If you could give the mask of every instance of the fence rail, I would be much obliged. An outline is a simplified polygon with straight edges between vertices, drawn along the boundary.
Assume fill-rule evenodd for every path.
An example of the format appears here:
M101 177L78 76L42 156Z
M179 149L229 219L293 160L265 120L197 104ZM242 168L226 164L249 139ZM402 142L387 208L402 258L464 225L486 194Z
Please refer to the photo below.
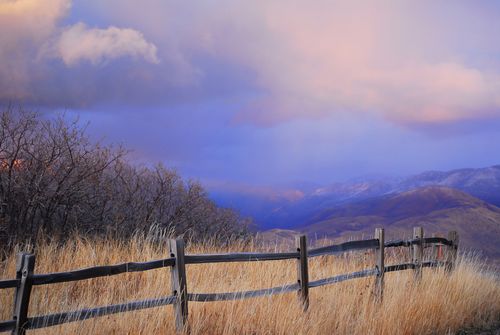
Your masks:
M171 257L147 262L131 262L108 266L99 266L65 272L42 274L34 274L35 255L24 253L18 255L16 267L16 279L0 280L0 289L15 288L13 320L0 321L0 332L10 331L17 335L24 335L26 330L43 328L113 314L173 304L177 331L182 331L186 326L188 310L188 301L207 302L244 299L298 291L301 304L306 310L309 305L309 289L362 277L376 276L374 293L378 300L382 298L385 273L410 269L414 270L416 280L420 280L423 268L444 266L447 271L452 271L456 260L458 244L458 235L455 231L448 234L448 238L436 237L424 237L422 228L415 227L413 239L384 242L384 229L377 228L374 239L352 241L308 250L305 236L297 237L297 251L276 253L250 253L202 254L184 255L184 242L180 240L170 240L169 244ZM170 267L172 276L172 296L136 301L119 304L32 317L28 317L28 309L32 286L43 285L83 280L132 272L145 271ZM297 283L265 289L224 293L188 293L185 265L230 262L243 262L289 260L297 259ZM373 268L309 282L308 267L308 259L319 256L331 255L360 250L375 250L375 260ZM385 248L406 247L411 248L413 258L411 263L385 265ZM423 248L433 246L433 260L423 262ZM445 260L439 260L436 245L447 247L447 256Z
M384 246L387 248L390 247L399 247L403 246L407 247L421 243L428 244L434 244L438 243L444 245L449 246L453 245L453 242L445 238L437 237L429 237L420 239L416 238L407 240L395 240L386 242Z
M378 239L371 239L369 240L351 241L336 245L327 246L310 250L308 254L310 258L323 255L330 255L347 252L348 251L364 250L371 249L376 249L379 245Z
M240 262L263 261L284 260L291 259L295 259L299 257L299 252L289 252L287 253L240 253L218 254L192 255L185 255L185 264L203 264L210 263L233 262Z
M168 258L164 259L139 263L134 262L124 263L111 266L100 266L67 272L63 272L46 274L38 274L33 276L33 285L42 285L66 282L77 281L106 276L110 276L130 272L139 272L171 266L175 264L175 258Z
M12 288L16 288L18 286L19 282L20 281L16 279L12 279L10 280L0 280L0 289Z
M194 301L203 302L216 301L239 300L244 299L270 295L279 294L296 291L300 288L299 284L291 284L272 288L256 290L235 292L225 293L196 293L188 294L188 301Z
M315 281L309 283L309 287L311 288L318 287L326 285L340 282L348 280L357 278L361 278L378 274L379 273L378 269L371 269L367 270L355 272L348 274L344 274Z

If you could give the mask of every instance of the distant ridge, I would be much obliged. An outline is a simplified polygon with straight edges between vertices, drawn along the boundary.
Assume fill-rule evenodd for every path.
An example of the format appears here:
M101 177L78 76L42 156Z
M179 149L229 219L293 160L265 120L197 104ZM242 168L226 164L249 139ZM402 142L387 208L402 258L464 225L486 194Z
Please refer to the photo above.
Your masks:
M350 183L337 183L330 186L315 191L312 195L317 195L325 197L336 197L342 201L350 199L361 199L388 194L398 193L426 186L444 186L461 190L481 199L494 204L500 207L500 165L495 165L490 167L474 169L470 168L459 169L448 171L428 171L404 178L396 179L380 179Z

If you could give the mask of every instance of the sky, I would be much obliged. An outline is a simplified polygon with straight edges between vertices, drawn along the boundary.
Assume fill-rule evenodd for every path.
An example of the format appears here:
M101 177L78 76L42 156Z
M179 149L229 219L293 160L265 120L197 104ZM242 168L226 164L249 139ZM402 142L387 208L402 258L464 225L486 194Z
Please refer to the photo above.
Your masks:
M500 164L500 1L248 1L226 0L213 1L123 0L0 0L0 106L15 104L50 115L63 112L90 124L88 128L92 137L131 148L134 159L146 163L163 162L188 178L198 179L210 189L283 189L325 184L370 175L398 176L427 171Z

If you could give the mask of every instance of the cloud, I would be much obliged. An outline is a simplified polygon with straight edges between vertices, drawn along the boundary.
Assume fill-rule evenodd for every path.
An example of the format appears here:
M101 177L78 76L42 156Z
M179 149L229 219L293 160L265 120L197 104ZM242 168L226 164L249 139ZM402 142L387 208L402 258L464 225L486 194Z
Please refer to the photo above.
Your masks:
M290 0L284 4L279 1L248 2L242 1L223 1L223 5L215 7L201 2L180 4L173 2L153 1L142 12L142 16L135 15L135 2L111 0L105 3L90 0L94 6L120 22L134 22L150 34L156 34L163 44L174 43L177 49L195 56L189 60L194 63L215 59L220 63L247 69L251 74L253 99L245 99L233 117L234 123L247 123L267 127L297 119L316 119L346 112L362 115L377 116L399 125L411 126L426 123L442 124L477 119L500 118L500 63L497 56L500 49L495 37L500 31L499 6L486 1L475 4L465 1L457 1L452 4L424 1L415 3L386 1L323 1L307 2ZM228 71L222 66L218 71ZM205 73L210 70L202 66ZM206 86L215 84L207 81Z
M37 41L43 40L49 36L54 30L58 21L67 14L71 6L71 1L67 0L47 0L42 2L35 0L0 0L0 25L4 31L8 31L8 34L2 34L1 39L4 44L8 40L13 40L21 38L26 40Z
M129 56L133 58L142 58L147 61L155 64L159 63L156 46L146 41L142 33L132 29L121 29L113 26L106 29L88 28L85 24L80 22L74 25L64 28L62 32L53 45L47 46L48 50L52 50L52 56L60 57L67 66L73 66L83 61L88 61L93 65L101 64L107 61L122 57Z
M497 59L485 56L499 51L494 40L483 36L499 30L495 19L482 12L484 22L478 22L472 17L477 14L477 9L467 7L460 11L430 6L436 15L432 18L424 7L398 5L385 2L367 3L360 6L354 2L320 2L313 5L293 1L284 6L270 2L260 8L266 18L267 34L257 37L250 35L240 40L253 42L235 47L221 46L229 55L253 68L257 75L257 84L266 94L245 106L235 118L238 121L266 125L272 125L298 118L320 118L341 111L365 114L375 114L396 123L410 125L414 123L444 123L470 119L500 117L500 65ZM482 36L483 41L477 43L477 36ZM219 35L214 41L225 41Z
M68 18L73 3L69 0L0 0L0 78L0 104L15 102L29 106L65 108L95 104L106 99L106 94L102 94L97 81L109 86L103 76L112 77L116 84L116 94L107 93L111 99L123 96L133 97L136 86L149 81L151 70L140 66L141 62L155 65L159 63L156 46L145 39L144 35L136 29L111 26L105 29L90 28L82 22L62 27L63 22ZM130 58L132 62L124 70L118 63ZM117 63L106 69L99 65L108 65L112 62ZM127 86L122 83L129 81L133 83ZM67 67L75 68L68 71Z
M446 124L471 120L500 119L500 47L496 36L500 33L499 6L486 0L474 4L460 0L450 4L432 1L408 2L380 1L317 1L313 2L293 1L223 1L218 7L205 2L176 2L152 0L138 10L138 2L129 0L89 1L74 3L69 16L70 1L48 0L42 5L37 1L19 0L0 7L0 26L10 35L0 37L0 60L2 64L0 83L0 99L27 97L36 102L49 101L54 105L77 106L84 100L87 105L109 101L121 101L125 104L149 103L165 107L181 99L200 104L218 99L231 100L234 106L233 122L270 127L297 119L318 119L345 113L382 118L398 125ZM104 29L87 26L83 22L98 22ZM49 92L43 87L47 81L55 85ZM61 59L61 67L54 66L54 59ZM102 84L103 76L115 79ZM61 24L61 19L69 17L72 21ZM137 60L133 65L116 65ZM79 87L70 92L68 87Z

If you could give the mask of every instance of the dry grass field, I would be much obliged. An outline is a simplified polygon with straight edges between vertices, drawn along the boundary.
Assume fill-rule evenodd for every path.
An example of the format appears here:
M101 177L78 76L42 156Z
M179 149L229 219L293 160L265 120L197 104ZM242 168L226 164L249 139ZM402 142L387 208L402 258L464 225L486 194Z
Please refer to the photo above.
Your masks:
M484 326L500 321L500 280L475 258L461 256L456 270L449 276L443 269L424 269L423 280L416 284L411 270L390 273L386 275L385 295L382 303L377 303L371 294L374 278L356 279L310 290L310 307L307 313L303 312L294 293L226 302L189 302L189 316L190 334L453 334L463 328ZM76 282L33 287L29 312L30 316L170 295L170 268L166 268L139 273L130 273ZM147 238L136 237L128 242L119 242L111 240L91 240L75 237L71 242L61 245L47 243L37 246L35 273L64 271L98 265L108 265L128 261L145 261L167 256L166 245L153 243ZM296 282L296 265L294 261L269 261L261 262L187 265L188 291L194 293L225 292L266 288ZM36 334L174 334L173 307L167 306L86 320L28 332ZM309 271L312 280L373 267L373 254L357 252L337 257L323 256L310 260ZM189 244L186 253L197 253L263 250L255 245L236 242L225 248L216 247L210 243L203 245ZM13 289L0 290L0 319L11 319ZM13 278L15 273L15 252L0 267L0 279ZM404 255L395 253L388 256L387 264L402 262Z

